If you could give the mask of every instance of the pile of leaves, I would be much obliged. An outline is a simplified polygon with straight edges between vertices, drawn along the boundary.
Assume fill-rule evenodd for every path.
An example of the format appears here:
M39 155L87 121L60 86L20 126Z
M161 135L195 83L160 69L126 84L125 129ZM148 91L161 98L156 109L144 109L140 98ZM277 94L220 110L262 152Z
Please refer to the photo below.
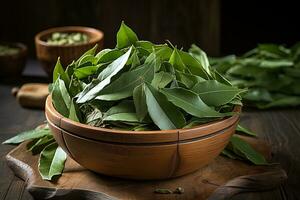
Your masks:
M256 48L251 50L243 55L239 57L232 55L220 58L211 58L210 61L211 65L220 73L230 80L232 84L241 88L248 88L247 94L243 96L243 100L248 104L263 109L273 107L277 107L296 106L300 105L300 42L290 48L286 48L285 46L273 44L259 44ZM194 45L188 51L193 54L195 58L201 59L201 49Z
M162 130L192 127L198 124L221 119L232 114L233 107L241 104L241 93L245 91L234 86L215 70L211 69L205 53L199 61L190 54L171 45L162 44L157 45L147 41L138 40L137 35L128 27L123 22L117 34L117 44L115 49L105 49L96 54L96 47L83 54L78 60L63 68L58 60L54 70L52 90L52 98L53 104L57 111L64 116L76 121L94 126L116 129L135 130Z
M155 45L151 42L138 40L137 36L129 27L122 23L117 35L117 45L115 49L105 49L96 54L96 47L86 52L77 60L73 62L64 69L58 60L53 73L53 83L50 87L54 108L61 114L73 120L93 126L135 131L146 130L160 130L183 128L188 128L211 121L218 120L231 115L234 106L241 105L241 93L245 91L231 85L229 81L210 67L206 54L202 52L202 58L198 60L190 54L167 44ZM64 164L67 157L65 153L56 143L48 126L21 133L3 143L10 144L17 144L28 140L27 148L34 154L40 154L39 163L39 171L43 179L51 180L56 176L61 174L64 168ZM257 152L248 144L237 136L233 136L223 154L233 159L245 160L258 165L267 164L265 158ZM237 130L245 134L254 136L255 134L239 125Z

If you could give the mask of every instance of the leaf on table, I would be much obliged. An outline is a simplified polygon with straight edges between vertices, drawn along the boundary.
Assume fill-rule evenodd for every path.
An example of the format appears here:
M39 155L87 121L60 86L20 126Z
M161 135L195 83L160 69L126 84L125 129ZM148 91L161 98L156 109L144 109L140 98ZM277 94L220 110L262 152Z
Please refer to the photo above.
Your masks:
M213 117L220 117L224 116L223 114L216 111L212 108L206 105L197 94L190 90L189 90L182 88L165 88L160 91L166 96L168 100L178 107L181 108L188 113L196 117L202 118Z
M269 103L265 104L259 103L257 104L258 108L263 109L265 109L275 107L281 107L292 106L296 106L300 105L300 97L298 96L287 96L275 100Z
M82 92L78 95L77 103L84 103L95 98L100 91L106 86L110 83L112 77L118 73L125 65L130 55L132 47L126 53L115 60L104 69L98 76L97 81L93 82L92 82L86 86Z
M267 89L263 88L252 88L247 91L247 93L242 97L245 99L252 101L258 101L269 102L273 101L273 97L272 99L270 92Z
M169 102L168 101L164 95L154 88L150 84L146 84L145 87L146 101L149 114L155 124L162 130L174 129L181 128L185 125L185 119L183 115L174 105Z
M122 21L119 31L117 33L117 48L120 49L134 45L138 40L138 38L135 32L124 23L124 21Z
M3 144L18 144L27 140L35 139L44 137L45 136L51 136L51 132L48 126L47 126L43 128L38 128L31 130L22 132L15 136L3 142Z
M35 139L27 144L27 146L28 150L32 152L33 155L39 154L45 147L51 143L55 142L55 141L52 135L46 135L46 136L36 139Z
M258 135L256 133L246 128L239 124L238 123L236 130L237 131L242 133L248 135L256 137Z
M253 147L237 136L233 135L230 140L230 144L232 147L233 152L240 156L256 165L266 165L268 164L263 155L262 155L258 152L252 148Z
M62 150L62 148L58 146L58 144L54 142L50 144L44 148L40 155L38 167L40 174L44 180L51 180L56 176L61 175L62 171L63 171L65 162L67 158L67 157L66 153Z

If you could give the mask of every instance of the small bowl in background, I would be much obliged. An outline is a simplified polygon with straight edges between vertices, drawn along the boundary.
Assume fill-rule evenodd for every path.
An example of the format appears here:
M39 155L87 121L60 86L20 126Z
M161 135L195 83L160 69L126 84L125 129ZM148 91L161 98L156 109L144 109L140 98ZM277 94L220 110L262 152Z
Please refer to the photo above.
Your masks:
M3 78L3 77L8 78L16 78L21 77L23 69L24 69L26 62L27 52L27 48L24 44L20 43L19 43L0 42L0 45L5 46L16 48L18 49L18 51L14 53L6 54L0 54L0 77Z
M102 31L93 28L76 26L68 26L64 27L58 27L45 30L37 34L35 37L36 52L38 60L40 61L44 69L51 78L52 73L58 57L60 57L60 60L63 66L67 66L69 64L74 60L78 59L84 52L98 44L98 50L101 50L103 47L103 41L104 35ZM69 45L55 45L47 43L47 39L55 32L64 33L82 33L88 35L88 42L84 43L80 43Z

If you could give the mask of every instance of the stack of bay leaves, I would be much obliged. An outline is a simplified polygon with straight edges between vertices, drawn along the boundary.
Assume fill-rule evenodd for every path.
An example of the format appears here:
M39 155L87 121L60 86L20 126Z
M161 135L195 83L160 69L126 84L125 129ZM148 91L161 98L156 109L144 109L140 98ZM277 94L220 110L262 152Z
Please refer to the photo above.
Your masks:
M246 100L247 104L263 109L274 107L279 107L296 106L300 105L300 43L298 43L287 49L284 45L270 44L260 44L255 48L239 57L231 55L220 58L211 58L210 63L215 69L231 81L232 84L241 88L249 88L247 93L243 96L243 100ZM193 56L199 60L201 60L202 50L193 44L189 51Z
M121 26L117 34L117 44L115 49L105 49L96 54L96 47L86 52L77 60L73 62L64 69L58 60L53 73L53 83L50 88L54 107L60 114L73 120L93 126L115 129L138 131L160 130L186 128L190 128L197 125L221 119L233 115L232 111L235 106L241 106L241 94L245 91L234 86L215 70L211 68L204 52L199 61L190 54L178 49L170 44L156 45L148 41L139 40L136 34L122 22ZM39 170L44 179L50 180L56 175L60 175L64 167L66 155L55 142L47 126L17 135L4 143L19 143L26 140L33 139L28 145L29 149L34 153L40 153ZM255 164L266 164L265 158L254 150L251 146L237 136L233 136L223 154L234 159L247 160ZM250 136L255 134L238 125L238 130Z

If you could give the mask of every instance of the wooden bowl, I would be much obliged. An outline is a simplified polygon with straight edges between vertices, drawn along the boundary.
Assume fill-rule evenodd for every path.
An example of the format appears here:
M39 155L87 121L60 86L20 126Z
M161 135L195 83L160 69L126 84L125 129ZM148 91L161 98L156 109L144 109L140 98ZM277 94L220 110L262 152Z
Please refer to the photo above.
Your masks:
M84 167L93 171L110 176L133 179L163 179L180 176L193 172L206 165L219 155L228 143L231 136L235 131L239 118L240 108L236 108L237 114L229 118L188 129L184 129L157 131L129 131L117 130L95 127L76 122L64 117L57 112L53 106L51 96L46 99L45 113L49 126L57 142L72 158Z
M78 59L84 52L98 44L98 50L101 50L103 47L103 41L104 35L102 31L93 28L76 26L67 26L65 27L59 27L48 29L39 33L35 37L35 41L37 58L40 60L44 69L50 77L51 76L58 57L60 57L61 62L63 66L67 66L69 64L74 60ZM77 32L86 34L89 38L89 41L87 43L83 43L71 45L55 45L47 44L46 40L55 32L59 32L70 33Z
M12 47L18 48L19 50L17 53L8 55L0 55L0 77L4 77L8 79L12 78L16 78L20 77L25 66L26 62L27 52L27 48L24 44L20 43L13 43L1 42L2 45L6 45Z

